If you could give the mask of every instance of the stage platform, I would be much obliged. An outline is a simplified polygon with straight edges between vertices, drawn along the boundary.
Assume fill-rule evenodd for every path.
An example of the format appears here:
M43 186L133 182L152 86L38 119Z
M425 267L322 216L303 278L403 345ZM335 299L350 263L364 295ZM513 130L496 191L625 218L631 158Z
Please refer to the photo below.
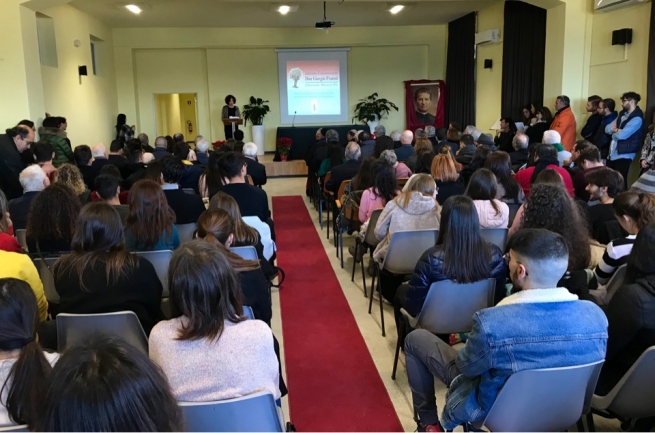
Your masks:
M258 156L258 161L266 167L267 177L296 176L307 176L307 167L304 160L298 160L282 162L274 162L275 153L265 153L267 154Z

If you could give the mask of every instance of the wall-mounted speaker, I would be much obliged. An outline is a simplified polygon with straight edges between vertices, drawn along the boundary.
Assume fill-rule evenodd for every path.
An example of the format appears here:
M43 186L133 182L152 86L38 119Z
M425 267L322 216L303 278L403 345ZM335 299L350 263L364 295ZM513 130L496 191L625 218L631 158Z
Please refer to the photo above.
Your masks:
M622 45L631 44L632 40L632 28L626 28L624 29L616 30L612 32L612 45Z
M78 66L78 72L80 76L87 76L88 74L87 70L87 66Z
M491 59L485 59L484 62L484 69L492 69L493 64L493 60Z

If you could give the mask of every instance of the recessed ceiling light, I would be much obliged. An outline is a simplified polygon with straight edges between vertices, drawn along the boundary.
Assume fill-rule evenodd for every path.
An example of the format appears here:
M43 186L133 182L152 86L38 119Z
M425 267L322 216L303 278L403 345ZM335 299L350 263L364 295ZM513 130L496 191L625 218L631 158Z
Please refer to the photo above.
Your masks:
M396 14L403 10L405 6L403 5L395 5L388 11L392 13L392 14Z
M125 8L129 10L131 12L135 14L141 14L139 13L143 10L138 6L133 4L130 4L125 6Z
M278 12L284 15L286 14L291 10L290 6L286 5L282 5L278 7Z

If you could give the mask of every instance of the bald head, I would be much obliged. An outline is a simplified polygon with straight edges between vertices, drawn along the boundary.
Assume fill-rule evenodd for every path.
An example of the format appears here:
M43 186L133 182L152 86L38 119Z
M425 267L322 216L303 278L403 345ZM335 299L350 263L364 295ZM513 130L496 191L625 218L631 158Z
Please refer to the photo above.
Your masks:
M345 155L345 156L347 160L358 160L361 156L361 150L359 145L355 142L351 142L346 146Z
M404 130L402 134L400 140L401 144L404 145L411 145L413 139L413 135L412 131L408 130Z
M95 145L91 148L93 157L96 158L107 158L107 151L105 145L101 143Z
M158 136L155 141L155 146L158 148L166 148L167 146L167 142L166 138L162 136Z

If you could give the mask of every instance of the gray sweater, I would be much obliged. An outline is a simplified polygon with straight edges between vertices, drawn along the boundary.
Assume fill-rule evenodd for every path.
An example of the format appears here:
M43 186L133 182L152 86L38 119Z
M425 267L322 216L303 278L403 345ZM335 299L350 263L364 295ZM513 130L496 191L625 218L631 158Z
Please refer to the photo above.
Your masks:
M418 192L413 192L410 200L406 208L401 207L399 200L402 195L387 203L382 212L375 228L375 234L377 239L381 241L377 246L374 252L373 257L377 260L383 260L386 254L391 236L395 232L399 231L439 229L441 208L433 197L425 196Z

